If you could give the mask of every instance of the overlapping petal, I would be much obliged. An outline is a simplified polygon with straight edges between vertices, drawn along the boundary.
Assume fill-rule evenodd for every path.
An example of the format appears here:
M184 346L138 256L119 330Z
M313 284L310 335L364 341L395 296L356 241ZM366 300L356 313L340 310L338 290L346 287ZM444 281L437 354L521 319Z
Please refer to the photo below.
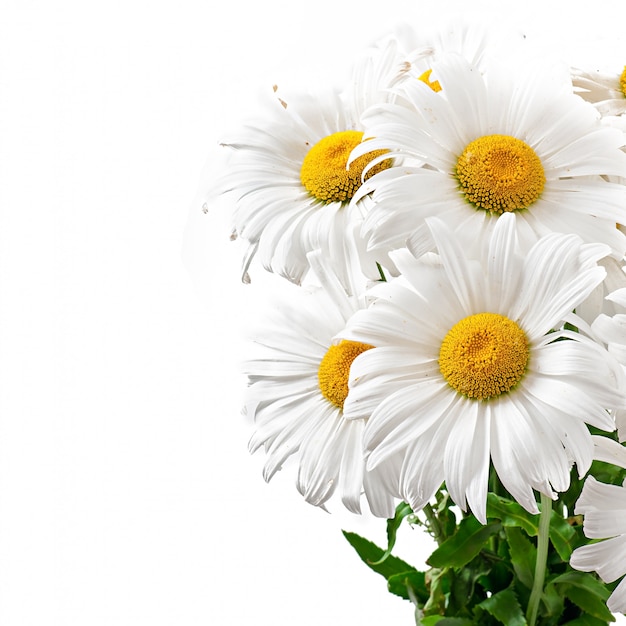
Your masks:
M485 505L490 461L504 486L529 512L538 512L533 489L551 496L568 488L571 462L575 462L582 476L593 460L594 444L586 424L608 431L616 429L608 409L625 406L624 382L604 347L588 337L561 328L565 319L602 281L606 271L597 262L610 251L606 245L584 244L578 236L551 234L541 239L524 255L516 239L516 216L510 212L498 220L487 249L478 259L467 255L458 238L440 221L431 218L427 221L438 255L435 262L416 259L405 250L392 255L402 276L376 290L379 298L352 319L340 336L381 346L361 355L351 373L351 390L343 410L347 419L368 419L363 436L369 467L383 468L388 459L403 455L399 492L413 507L422 507L442 482L460 508L469 507L482 522L486 519ZM445 380L439 362L439 350L450 328L465 317L487 312L499 314L515 322L524 331L530 352L524 375L511 390L489 398L467 398Z

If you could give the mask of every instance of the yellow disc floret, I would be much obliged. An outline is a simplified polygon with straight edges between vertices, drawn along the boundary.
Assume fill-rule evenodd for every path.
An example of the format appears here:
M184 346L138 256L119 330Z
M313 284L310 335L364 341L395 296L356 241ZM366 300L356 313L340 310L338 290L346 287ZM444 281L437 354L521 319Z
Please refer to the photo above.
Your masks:
M523 141L511 136L497 134L484 136L470 142L457 161L456 174L461 190L469 202L476 207L496 214L529 208L541 195L545 184L545 174L541 161L532 148Z
M619 82L620 84L620 88L622 92L622 93L626 98L626 65L620 76Z
M419 76L419 80L420 80L429 86L432 90L436 92L440 92L442 88L440 84L437 80L430 82L430 76L432 72L432 69L430 69L425 72Z
M319 386L323 396L341 410L348 393L348 378L352 363L357 356L374 347L368 344L346 340L342 340L339 344L330 346L319 366L318 375Z
M345 202L351 199L362 183L363 172L370 162L377 157L385 153L385 150L376 150L355 159L347 169L348 158L353 149L362 141L363 133L358 131L341 131L323 138L312 147L306 155L301 167L300 178L303 185L314 197L326 203L335 202ZM366 178L391 166L391 161L387 160L372 167L367 173Z
M529 357L529 347L525 333L516 323L504 316L493 313L480 313L466 317L453 326L442 342L439 357L439 367L444 378L453 389L469 398L484 400L498 396L511 390L521 379L525 372Z

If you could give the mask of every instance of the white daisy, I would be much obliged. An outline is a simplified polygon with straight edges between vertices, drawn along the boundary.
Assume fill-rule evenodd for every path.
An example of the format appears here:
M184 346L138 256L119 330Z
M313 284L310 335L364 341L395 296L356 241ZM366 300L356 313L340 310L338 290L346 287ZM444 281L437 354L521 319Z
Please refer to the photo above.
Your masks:
M607 270L607 275L605 279L580 306L577 307L576 312L587 324L592 324L600 314L609 315L626 312L626 308L616 302L612 295L615 292L621 289L626 289L626 274L623 262L611 257L607 257L599 262Z
M299 284L309 268L305 255L310 251L320 248L333 257L337 269L343 265L346 234L352 224L362 221L365 200L351 204L350 200L361 184L364 169L378 153L371 154L353 162L348 169L349 152L362 140L361 114L365 108L391 97L385 90L400 70L395 42L390 42L370 52L355 67L347 88L341 92L334 89L318 94L304 93L276 98L273 109L259 122L248 125L221 142L234 150L223 187L235 195L236 205L233 218L234 232L249 244L244 264L244 273L255 255L266 269ZM376 262L385 263L385 258L367 258L364 243L362 247L364 268L371 277L378 276ZM393 165L390 160L384 159L370 170L367 176Z
M575 93L588 102L592 103L601 114L607 116L620 116L626 112L626 66L620 75L597 71L591 72L576 68L571 68L571 75Z
M464 510L468 507L484 523L490 459L505 489L530 512L538 513L533 488L551 496L568 488L571 463L575 462L581 475L589 469L594 448L586 423L610 432L616 428L606 409L626 406L619 370L603 347L582 334L558 329L563 319L600 283L606 273L596 262L610 251L604 244L584 244L574 235L550 234L540 239L525 256L515 246L516 214L507 213L496 223L490 242L478 261L467 256L454 234L437 219L427 221L440 256L440 265L432 266L414 258L406 249L392 254L402 276L376 288L377 298L367 310L356 313L339 337L377 346L354 363L350 377L350 392L343 411L347 418L368 419L364 437L369 469L384 468L387 459L400 452L404 457L400 479L400 496L419 511L444 483L453 500Z
M262 333L256 333L255 341L260 347L260 356L246 363L249 382L246 399L247 412L255 420L255 432L250 442L251 452L264 447L267 457L263 475L268 482L290 456L295 455L298 465L297 488L308 503L323 507L335 491L339 492L343 504L352 512L360 512L361 494L365 492L371 510L376 516L391 517L394 512L394 502L386 483L388 476L383 476L382 481L373 473L365 471L362 450L362 435L366 420L345 420L342 409L348 390L348 376L351 363L372 345L348 341L335 342L334 338L354 312L365 305L365 296L349 296L319 253L310 253L309 259L322 284L312 290L301 288L293 299L282 304Z
M450 18L446 16L444 24L433 24L429 29L422 26L416 28L404 22L393 31L404 60L402 76L410 75L419 79L435 89L439 89L440 85L434 80L430 80L434 64L444 56L451 53L458 54L482 72L485 68L485 59L497 52L501 57L503 49L509 57L519 54L525 41L524 36L519 32L510 28L503 28L500 19L497 25L486 22L484 18L479 21L469 20L465 17Z
M593 476L589 476L586 480L582 491L575 508L575 513L584 516L583 528L586 537L593 540L604 539L575 549L570 559L570 565L577 570L586 571L595 571L605 583L611 583L626 574L626 482L623 486L606 484L597 481ZM595 455L601 460L613 463L626 468L626 449L613 441L603 438L601 455ZM626 613L626 579L623 579L613 591L607 602L608 609L614 613Z
M626 287L612 289L605 299L614 309L609 313L604 312L598 315L591 325L591 329L595 337L606 345L608 350L622 365L622 369L626 372ZM626 410L617 410L614 416L620 441L626 441Z
M588 242L607 242L616 258L622 258L626 249L626 237L614 225L626 223L626 186L607 180L603 176L623 176L626 171L626 156L621 149L625 136L618 130L601 125L594 110L571 93L571 85L565 72L507 68L507 75L494 66L483 74L458 55L448 55L433 66L433 74L442 89L437 92L419 80L404 80L396 90L396 101L372 107L365 115L366 139L352 153L360 159L368 150L386 150L398 166L372 176L360 189L355 198L372 191L375 204L366 217L364 227L372 248L399 248L407 244L417 256L425 252L430 241L424 219L435 215L465 236L467 245L481 241L481 235L490 232L501 213L516 211L519 242L526 248L548 232L576 233Z

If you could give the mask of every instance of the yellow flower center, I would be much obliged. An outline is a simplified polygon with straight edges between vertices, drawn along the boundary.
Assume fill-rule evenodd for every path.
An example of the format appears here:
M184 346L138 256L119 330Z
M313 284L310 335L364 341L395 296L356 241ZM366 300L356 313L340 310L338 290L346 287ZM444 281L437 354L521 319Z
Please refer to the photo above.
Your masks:
M490 212L499 214L528 208L540 197L545 185L545 173L540 160L532 148L523 141L511 136L503 135L489 135L480 137L467 145L457 162L456 175L466 199L476 207Z
M319 366L318 375L319 386L323 396L341 410L348 393L348 380L351 364L358 355L374 347L368 344L346 340L342 340L339 344L330 346Z
M439 358L439 367L444 378L453 389L467 397L483 400L498 396L511 390L521 379L525 372L529 357L529 346L524 332L516 323L504 316L492 313L480 313L466 317L453 326L442 342Z
M626 66L625 66L619 80L621 90L625 97L626 97Z
M419 76L419 80L420 80L427 84L432 90L436 92L440 92L442 88L440 84L437 80L430 82L430 76L432 72L432 69L430 69L425 72Z
M311 148L305 157L301 167L300 177L303 185L314 197L326 203L335 202L345 202L350 200L361 185L363 171L372 160L386 152L382 150L376 150L362 156L353 161L347 170L348 159L352 150L362 141L363 133L358 131L342 131L330 135L322 139ZM391 160L386 160L372 167L366 175L366 179L374 174L391 166Z

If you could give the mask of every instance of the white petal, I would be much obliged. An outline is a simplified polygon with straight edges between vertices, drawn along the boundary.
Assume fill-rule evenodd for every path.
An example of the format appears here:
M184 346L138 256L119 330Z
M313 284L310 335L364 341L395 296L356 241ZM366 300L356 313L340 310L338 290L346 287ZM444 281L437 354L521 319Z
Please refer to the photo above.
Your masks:
M570 559L570 565L577 570L586 571L596 571L605 583L612 582L622 575L626 572L626 537L621 536L610 539L589 545L582 546L574 550Z
M594 445L594 459L613 464L626 469L626 447L615 441L606 437L594 435L592 438Z

